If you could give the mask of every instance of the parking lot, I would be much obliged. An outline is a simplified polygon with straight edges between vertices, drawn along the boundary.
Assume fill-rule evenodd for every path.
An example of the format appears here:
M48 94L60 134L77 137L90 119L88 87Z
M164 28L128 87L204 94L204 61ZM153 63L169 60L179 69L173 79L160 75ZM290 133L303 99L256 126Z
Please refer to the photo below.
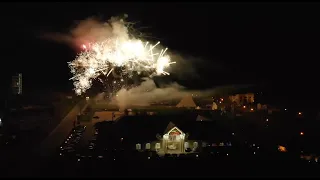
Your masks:
M58 151L60 156L64 156L73 155L76 153L78 148L80 148L80 142L86 129L86 126L80 125L72 129L72 130L69 135L65 140L61 146L59 147L59 151Z

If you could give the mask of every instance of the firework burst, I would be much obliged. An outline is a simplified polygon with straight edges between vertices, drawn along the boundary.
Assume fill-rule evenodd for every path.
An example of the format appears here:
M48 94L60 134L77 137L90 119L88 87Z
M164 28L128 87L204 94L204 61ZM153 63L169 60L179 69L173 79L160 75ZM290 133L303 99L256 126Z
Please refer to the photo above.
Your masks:
M90 46L82 45L84 50L78 55L74 61L68 63L73 75L70 79L74 81L74 89L77 95L80 95L88 90L92 85L92 81L101 75L108 76L118 67L121 67L123 75L125 75L130 78L133 74L133 72L137 72L139 74L146 71L150 77L160 75L166 75L170 74L164 70L174 62L171 62L169 55L166 54L167 49L158 49L160 42L154 44L154 45L131 36L129 36L125 21L121 20L116 22L112 22L111 26L113 30L112 36L109 36L98 42L90 43Z

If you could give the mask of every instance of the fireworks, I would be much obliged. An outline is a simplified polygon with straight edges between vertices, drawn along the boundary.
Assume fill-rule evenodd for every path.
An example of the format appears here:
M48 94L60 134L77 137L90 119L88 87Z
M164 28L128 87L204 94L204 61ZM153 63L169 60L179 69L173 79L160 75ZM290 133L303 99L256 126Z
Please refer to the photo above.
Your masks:
M77 56L75 60L69 63L69 65L71 72L74 76L71 78L74 82L74 89L76 94L80 95L88 90L92 86L92 81L101 75L109 76L117 67L121 67L122 71L122 74L132 78L133 72L147 72L151 77L157 75L166 75L170 74L164 70L174 62L171 62L169 55L166 55L166 49L158 49L159 42L154 45L136 38L129 36L124 22L121 21L111 25L113 29L113 35L109 36L98 42L91 43L89 49L87 45L82 45L83 51ZM120 33L114 32L114 31L119 29L126 33Z

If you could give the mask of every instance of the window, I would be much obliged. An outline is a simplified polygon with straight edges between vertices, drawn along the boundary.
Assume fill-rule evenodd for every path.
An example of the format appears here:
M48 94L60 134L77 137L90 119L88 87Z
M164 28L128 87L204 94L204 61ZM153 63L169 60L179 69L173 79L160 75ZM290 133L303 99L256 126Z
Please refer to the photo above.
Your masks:
M176 139L176 135L170 135L169 137L170 141L175 141Z

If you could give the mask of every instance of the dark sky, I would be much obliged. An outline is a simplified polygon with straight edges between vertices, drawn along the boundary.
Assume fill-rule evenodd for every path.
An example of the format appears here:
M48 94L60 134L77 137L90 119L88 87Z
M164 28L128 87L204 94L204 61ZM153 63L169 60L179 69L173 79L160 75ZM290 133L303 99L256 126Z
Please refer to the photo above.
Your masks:
M1 74L4 80L8 72L23 71L26 85L71 88L71 82L67 80L70 76L67 63L75 58L75 53L67 46L37 39L36 36L45 31L67 32L75 21L84 19L91 16L99 16L107 19L111 16L127 13L130 21L139 21L138 27L149 27L145 31L160 39L162 44L186 56L202 59L195 66L202 80L186 81L180 81L188 85L194 84L202 87L234 83L272 82L274 88L286 87L295 92L307 89L313 89L317 86L320 37L320 3L314 3L214 3L137 3L133 4L117 3L98 3L94 4L88 3L18 3L6 4L2 3L1 7L2 57L1 63L2 70Z

